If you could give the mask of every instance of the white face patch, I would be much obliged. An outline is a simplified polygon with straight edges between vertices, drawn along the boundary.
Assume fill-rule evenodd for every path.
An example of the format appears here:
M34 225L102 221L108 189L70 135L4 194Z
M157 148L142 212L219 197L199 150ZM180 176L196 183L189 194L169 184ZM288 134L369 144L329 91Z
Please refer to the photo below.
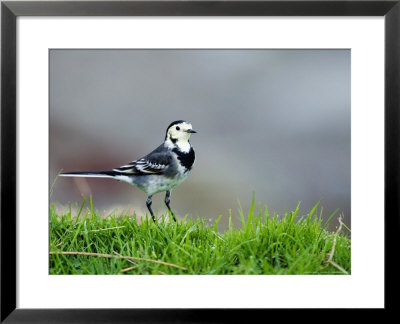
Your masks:
M190 150L190 144L188 141L191 134L188 130L192 130L192 126L190 123L182 122L183 123L176 124L170 127L167 132L167 138L166 145L171 148L175 146L177 146L181 152L189 152Z
M192 129L192 125L188 123L184 122L182 123L173 125L168 129L168 133L170 136L171 137L178 140L183 140L187 141L189 139L190 135L187 131Z

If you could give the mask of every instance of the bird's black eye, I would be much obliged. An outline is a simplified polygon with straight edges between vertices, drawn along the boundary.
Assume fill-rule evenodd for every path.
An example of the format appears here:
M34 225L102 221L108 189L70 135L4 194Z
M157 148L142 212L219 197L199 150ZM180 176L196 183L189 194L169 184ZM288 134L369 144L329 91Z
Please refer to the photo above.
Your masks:
M179 126L178 126L176 126L176 130L178 130L179 132L180 128Z

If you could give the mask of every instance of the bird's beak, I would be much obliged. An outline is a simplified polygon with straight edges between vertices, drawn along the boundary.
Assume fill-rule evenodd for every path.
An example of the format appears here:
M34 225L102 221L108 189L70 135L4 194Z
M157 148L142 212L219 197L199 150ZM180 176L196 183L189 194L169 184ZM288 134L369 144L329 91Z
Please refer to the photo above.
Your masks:
M198 133L196 131L192 129L189 129L185 132L190 133Z

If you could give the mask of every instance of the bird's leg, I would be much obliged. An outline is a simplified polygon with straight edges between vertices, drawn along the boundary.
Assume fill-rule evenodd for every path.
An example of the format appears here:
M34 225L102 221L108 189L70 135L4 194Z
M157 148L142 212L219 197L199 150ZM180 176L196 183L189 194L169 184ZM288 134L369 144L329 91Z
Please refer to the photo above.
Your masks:
M149 210L151 215L154 222L156 222L156 219L153 212L151 207L152 203L152 195L148 195L148 197L146 201L146 205L148 209Z
M176 219L174 214L171 209L169 204L170 202L171 191L169 189L167 192L166 190L165 203L168 209L173 217L173 219L176 223Z

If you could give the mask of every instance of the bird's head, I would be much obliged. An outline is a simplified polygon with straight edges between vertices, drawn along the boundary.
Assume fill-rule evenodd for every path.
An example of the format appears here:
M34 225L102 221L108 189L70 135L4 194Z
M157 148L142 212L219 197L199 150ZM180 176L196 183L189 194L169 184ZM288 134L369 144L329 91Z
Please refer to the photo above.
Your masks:
M188 122L181 120L177 120L179 121L175 121L168 126L166 133L166 140L168 140L175 144L175 143L180 142L186 142L188 141L191 134L197 132L192 129L192 125Z

